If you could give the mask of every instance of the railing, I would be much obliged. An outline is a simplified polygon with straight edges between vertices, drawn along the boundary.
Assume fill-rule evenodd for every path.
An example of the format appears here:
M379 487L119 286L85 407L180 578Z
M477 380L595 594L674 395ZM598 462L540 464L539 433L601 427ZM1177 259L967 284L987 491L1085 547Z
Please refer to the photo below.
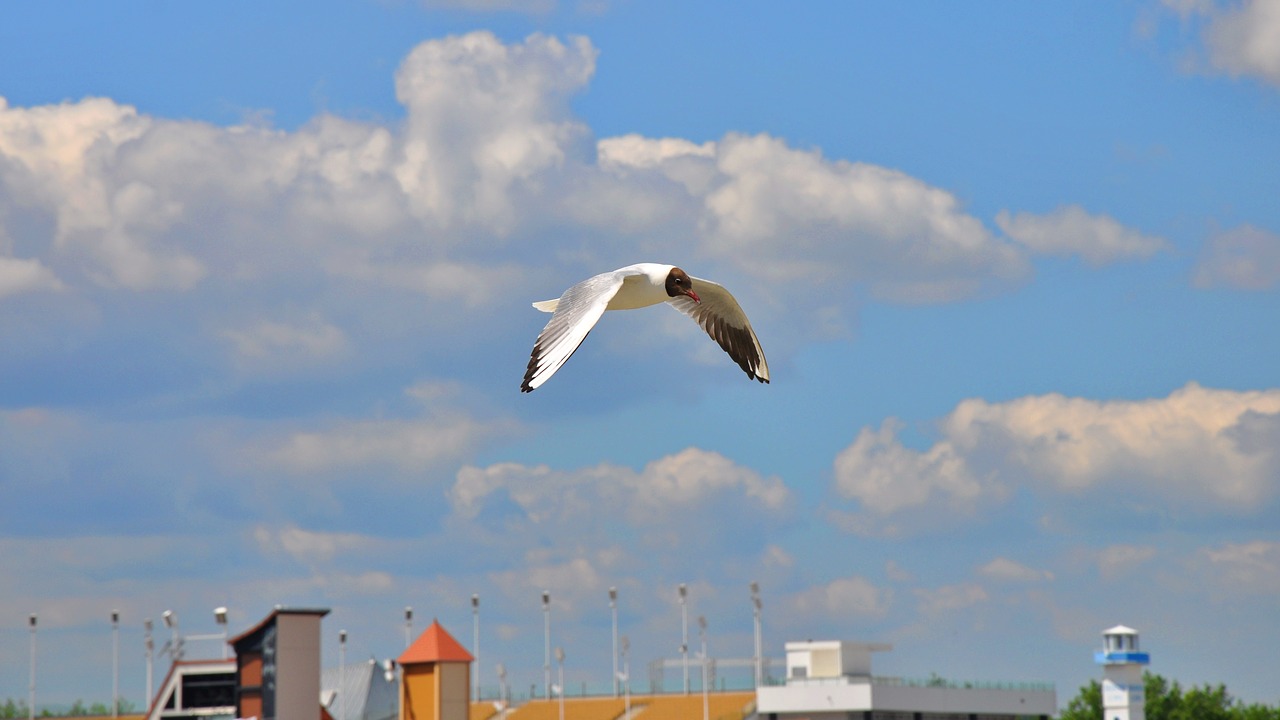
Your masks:
M855 676L794 678L790 680L770 679L765 686L784 686L789 684L805 686L846 685L870 682L875 685L901 687L933 687L957 689L984 689L1026 691L1052 691L1056 688L1052 682L1037 682L951 680L934 675L926 678L916 678L873 676Z
M1028 682L1008 681L967 681L951 680L934 675L927 678L877 677L871 678L873 684L887 686L914 687L934 687L956 689L978 689L1024 691L1055 691L1054 683L1033 681Z

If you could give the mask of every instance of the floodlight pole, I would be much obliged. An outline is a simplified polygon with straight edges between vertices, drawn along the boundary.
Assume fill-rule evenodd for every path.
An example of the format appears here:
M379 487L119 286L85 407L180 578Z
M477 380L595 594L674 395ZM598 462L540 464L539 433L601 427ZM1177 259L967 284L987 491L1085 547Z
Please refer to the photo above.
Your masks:
M167 610L162 613L162 619L171 632L171 638L167 646L172 661L176 662L182 659L184 652L183 642L179 632L176 614L172 610Z
M754 648L755 682L757 689L763 685L763 662L762 639L762 627L761 622L762 604L759 593L759 584L753 581L750 586L753 609L754 633Z
M565 706L564 663L565 654L562 647L556 647L556 657L558 666L559 706L559 720L565 720Z
M610 606L612 617L612 647L613 669L613 697L617 698L619 689L618 668L618 630L617 607L617 591L616 587L609 587Z
M36 643L37 615L33 613L29 616L30 638L30 663L29 686L29 720L34 720L35 714L36 682Z
M221 653L223 661L228 659L229 645L227 641L228 637L228 631L227 626L228 622L227 609L224 605L214 609L215 621L221 628L220 637L221 641Z
M507 686L506 679L507 675L505 665L499 662L496 666L496 671L499 681L499 703L501 706L501 712L507 709L509 693Z
M475 672L474 683L474 693L473 702L480 702L480 647L479 624L479 598L478 594L473 594L471 600L473 615L473 647Z
M545 639L544 662L544 685L546 693L545 697L548 701L551 699L550 660L550 619L549 610L550 596L549 591L544 590L542 594L542 601L544 617L544 635Z
M113 647L113 679L112 702L112 718L118 718L119 714L119 610L112 610L111 616Z
M337 689L339 704L337 720L346 720L346 694L343 690L345 683L345 661L347 634L347 630L343 629L339 631L339 660L340 662Z
M405 646L406 650L410 646L412 637L412 626L413 610L411 606L406 606L404 611L405 625Z
M705 616L699 616L698 620L701 643L701 661L703 701L703 720L710 720L709 716L708 673L708 662L706 638L706 634L707 624Z
M629 673L629 640L627 636L621 637L621 651L623 663L623 674L621 678L624 690L624 704L625 712L622 720L631 720L631 703Z
M689 675L688 666L688 630L687 607L687 589L686 584L682 583L678 585L678 596L681 609L682 631L682 640L680 648L682 661L683 679L683 691L686 695L690 693Z
M146 670L146 698L145 696L146 707L149 711L152 700L153 680L153 657L154 653L153 622L149 617L144 622L145 636L144 640L145 644Z

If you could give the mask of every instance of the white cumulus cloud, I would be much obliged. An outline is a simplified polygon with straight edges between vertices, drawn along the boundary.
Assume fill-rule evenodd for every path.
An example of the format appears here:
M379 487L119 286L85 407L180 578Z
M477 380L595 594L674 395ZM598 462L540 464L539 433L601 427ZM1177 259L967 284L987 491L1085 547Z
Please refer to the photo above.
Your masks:
M974 583L964 583L933 588L918 588L913 591L917 598L919 612L923 615L932 617L960 610L986 602L990 597L985 589Z
M1053 572L1033 568L1008 558L998 557L978 568L978 574L993 580L1009 582L1040 582L1054 580Z
M1273 596L1280 593L1280 543L1263 540L1241 543L1228 543L1216 548L1205 548L1199 554L1195 562L1208 568L1218 583L1230 588L1230 594L1245 593L1256 593Z
M901 172L870 164L827 160L816 151L797 150L768 135L729 135L717 144L716 167L722 178L705 197L705 221L710 253L776 282L801 278L811 284L866 282L876 294L892 299L919 302L944 301L972 295L989 284L1018 280L1028 271L1020 251L993 236L980 221L964 211L955 195Z
M1213 65L1233 75L1256 75L1273 85L1280 85L1280 4L1270 0L1245 0L1228 6L1220 10L1215 6L1204 36Z
M1100 575L1105 579L1115 579L1133 570L1139 566L1155 558L1157 551L1155 547L1139 545L1119 544L1109 546L1098 552L1096 560Z
M31 292L61 290L64 286L53 273L37 259L24 259L0 256L0 299Z
M248 362L259 362L282 358L291 360L321 358L334 355L346 347L346 337L341 329L327 322L317 315L313 315L298 323L260 320L246 328L225 331L224 335L230 342L241 359Z
M878 618L886 616L892 606L893 594L891 589L878 587L862 576L851 576L814 586L786 598L784 602L792 614L802 617L843 618L853 617Z
M1194 269L1192 281L1196 287L1205 288L1224 287L1246 290L1268 290L1280 283L1280 235L1249 225L1244 225L1236 228L1216 233L1209 238Z
M459 514L475 517L489 497L500 491L506 494L535 522L564 522L579 516L589 516L598 509L604 507L620 510L637 523L651 525L668 522L671 513L704 507L736 497L738 501L767 512L783 512L790 498L789 491L779 478L767 478L716 453L689 447L681 452L650 462L640 473L628 468L605 464L573 472L556 471L546 466L531 467L513 463L496 464L483 468L469 466L461 469L450 493L451 500Z
M835 460L834 485L841 496L858 501L860 512L836 520L849 529L880 533L892 528L891 517L906 511L932 513L935 521L969 508L993 506L1008 498L1018 486L1044 493L1077 497L1092 492L1125 493L1149 503L1195 511L1212 507L1246 515L1268 505L1280 490L1280 390L1242 391L1207 389L1192 382L1162 399L1101 401L1050 394L997 403L976 399L963 401L939 423L941 438L923 451L904 446L896 436L897 424L890 420L879 430L865 429Z
M1073 205L1060 208L1048 214L1040 215L1002 211L997 215L996 224L1010 237L1039 253L1062 255L1078 254L1094 267L1126 259L1150 257L1157 252L1168 249L1168 243L1162 238L1146 235L1125 226L1107 215L1092 215L1079 206Z
M464 456L486 440L512 431L511 423L502 420L485 421L454 413L443 414L420 419L345 420L319 430L293 432L266 453L265 462L295 474L346 472L363 468L382 468L407 473L416 473Z

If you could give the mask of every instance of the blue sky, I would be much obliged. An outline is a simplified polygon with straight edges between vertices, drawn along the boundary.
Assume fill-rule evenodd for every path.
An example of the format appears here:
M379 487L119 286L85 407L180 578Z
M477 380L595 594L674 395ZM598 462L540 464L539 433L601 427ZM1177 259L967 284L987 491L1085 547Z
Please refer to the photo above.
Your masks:
M693 615L706 614L714 656L751 656L750 581L762 585L766 649L778 658L787 639L842 638L893 642L878 674L1056 682L1062 703L1097 672L1090 659L1105 627L1137 626L1158 672L1187 684L1223 682L1245 699L1277 703L1280 578L1280 173L1280 9L1263 0L1045 4L556 2L447 3L40 3L3 11L0 47L0 618L0 698L27 695L27 614L40 613L39 702L104 701L110 694L110 609L123 612L122 693L143 703L142 619L174 609L189 632L212 632L211 608L229 605L233 632L282 604L327 607L325 661L335 663L339 627L357 656L397 654L405 604L469 640L471 593L482 596L482 681L503 661L517 689L541 681L541 590L553 593L553 629L574 682L608 682L608 587L620 588L620 621L639 662L674 656L680 639L675 585L688 582ZM753 384L689 321L664 308L608 315L558 376L529 396L517 391L530 348L546 317L529 306L594 273L641 261L670 262L729 286L750 315L768 356L773 383Z

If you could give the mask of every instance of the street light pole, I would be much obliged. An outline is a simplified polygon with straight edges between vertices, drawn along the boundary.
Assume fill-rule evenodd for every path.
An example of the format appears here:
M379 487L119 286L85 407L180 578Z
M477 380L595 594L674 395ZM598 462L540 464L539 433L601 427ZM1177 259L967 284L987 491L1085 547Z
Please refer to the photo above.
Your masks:
M146 709L149 711L152 700L153 680L153 658L154 650L153 627L153 621L149 618L144 620L145 638L146 662L146 697L145 695Z
M406 606L404 611L405 625L405 647L406 649L411 645L412 631L412 623L413 611L411 606Z
M622 720L631 720L631 703L629 677L629 661L628 657L629 649L629 641L628 637L624 635L621 639L621 651L623 662L623 666L622 677L618 678L622 681L624 690L624 704L625 712Z
M34 720L35 714L36 680L36 641L37 615L33 613L29 616L30 638L30 659L29 692L29 720Z
M162 613L162 619L171 632L171 638L167 646L172 661L176 662L182 659L184 652L183 642L178 629L178 621L175 613L171 610L167 610Z
M113 679L112 702L112 718L118 718L119 712L119 610L112 610L111 615L113 646Z
M678 596L681 609L682 631L682 642L680 648L682 661L683 679L683 692L687 695L690 691L688 664L688 632L687 609L687 589L686 584L682 583L678 585Z
M557 646L556 651L556 657L558 665L558 684L559 706L559 720L565 720L565 692L563 668L565 656L563 648Z
M699 616L698 620L701 643L702 686L703 696L703 720L709 720L708 670L708 661L706 639L706 631L707 625L705 616Z
M618 678L618 631L617 608L617 591L616 587L609 587L610 606L612 617L612 647L613 669L613 697L617 698L619 681Z
M544 662L544 686L546 693L546 699L550 700L551 695L550 664L550 619L549 610L550 596L549 591L544 590L542 594L542 601L544 617L544 633L545 639Z
M496 671L499 681L499 704L501 705L500 712L505 713L508 705L509 696L509 692L507 688L506 679L507 675L505 665L499 662L496 666Z
M757 688L763 685L763 662L761 617L762 609L762 604L759 593L759 584L753 581L750 585L751 598L753 606L755 683Z
M480 702L480 670L481 666L480 659L479 613L479 598L478 594L472 594L471 601L473 612L473 647L475 672L474 685L474 693L473 702Z
M339 704L337 720L346 720L346 693L344 692L345 680L345 655L346 649L347 631L344 629L339 631L339 654L340 666L337 687Z
M227 641L228 635L227 627L228 619L228 611L225 606L221 606L214 609L215 621L221 628L220 636L221 642L221 653L223 661L228 659L229 646Z

